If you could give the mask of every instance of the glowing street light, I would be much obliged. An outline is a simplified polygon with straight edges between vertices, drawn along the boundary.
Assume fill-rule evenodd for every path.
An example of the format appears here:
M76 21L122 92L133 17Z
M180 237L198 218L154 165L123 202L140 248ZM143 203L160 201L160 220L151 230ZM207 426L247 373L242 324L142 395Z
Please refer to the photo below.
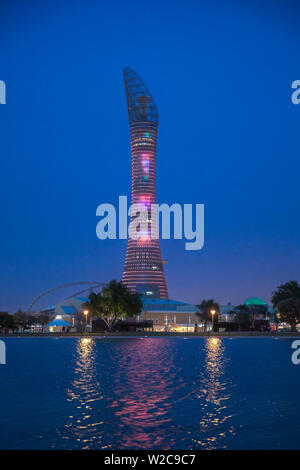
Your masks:
M85 332L87 332L87 320L89 312L88 310L84 310L83 312L85 316Z
M212 330L213 332L214 322L214 314L217 312L215 310L211 310L212 320Z

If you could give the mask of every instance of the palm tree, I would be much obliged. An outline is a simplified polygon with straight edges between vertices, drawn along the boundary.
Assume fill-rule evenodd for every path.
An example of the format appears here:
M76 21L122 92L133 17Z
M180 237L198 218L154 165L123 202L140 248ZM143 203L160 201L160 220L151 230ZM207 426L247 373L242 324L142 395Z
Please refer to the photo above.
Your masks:
M209 299L207 300L202 300L202 302L198 305L196 306L199 308L200 312L197 313L197 317L198 316L200 320L204 322L204 331L206 332L208 322L212 321L212 315L211 311L213 310L215 311L215 315L219 315L220 309L219 304L213 299Z
M131 293L125 285L115 280L112 280L103 288L101 293L91 293L89 296L89 302L85 303L83 307L88 309L92 316L100 317L106 324L109 331L113 330L120 319L129 316L137 315L142 309L143 304L140 295Z

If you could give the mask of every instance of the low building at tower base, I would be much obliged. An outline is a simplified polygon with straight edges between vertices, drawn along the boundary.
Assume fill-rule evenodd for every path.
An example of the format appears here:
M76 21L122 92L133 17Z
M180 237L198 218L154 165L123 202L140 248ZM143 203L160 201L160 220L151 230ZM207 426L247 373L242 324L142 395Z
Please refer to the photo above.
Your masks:
M194 305L193 305L178 301L169 299L160 299L143 297L143 309L139 318L143 321L153 321L153 331L188 332L193 332L199 328L200 332L204 325L201 322L198 315L201 311Z

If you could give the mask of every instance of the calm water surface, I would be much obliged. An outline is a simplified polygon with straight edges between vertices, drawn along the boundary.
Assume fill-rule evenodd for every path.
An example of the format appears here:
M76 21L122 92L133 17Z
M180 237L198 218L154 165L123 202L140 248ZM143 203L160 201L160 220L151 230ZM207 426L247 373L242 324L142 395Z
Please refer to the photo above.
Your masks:
M299 403L300 367L291 364L291 339L253 338L183 338L155 337L151 338L82 339L76 338L10 338L5 340L7 348L7 365L0 365L0 449L298 449L300 434L300 407Z

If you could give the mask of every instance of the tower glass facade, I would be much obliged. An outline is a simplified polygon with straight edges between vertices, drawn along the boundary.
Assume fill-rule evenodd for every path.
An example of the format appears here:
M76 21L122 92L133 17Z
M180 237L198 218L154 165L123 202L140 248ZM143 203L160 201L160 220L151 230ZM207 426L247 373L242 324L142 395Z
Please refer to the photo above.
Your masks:
M131 68L124 68L124 78L129 118L132 162L132 204L143 204L148 209L148 231L144 232L136 239L129 238L122 281L132 292L156 298L168 299L168 295L161 254L159 237L151 237L155 229L151 219L151 205L156 203L155 182L156 150L158 123L158 115L155 103L147 87L136 73Z

